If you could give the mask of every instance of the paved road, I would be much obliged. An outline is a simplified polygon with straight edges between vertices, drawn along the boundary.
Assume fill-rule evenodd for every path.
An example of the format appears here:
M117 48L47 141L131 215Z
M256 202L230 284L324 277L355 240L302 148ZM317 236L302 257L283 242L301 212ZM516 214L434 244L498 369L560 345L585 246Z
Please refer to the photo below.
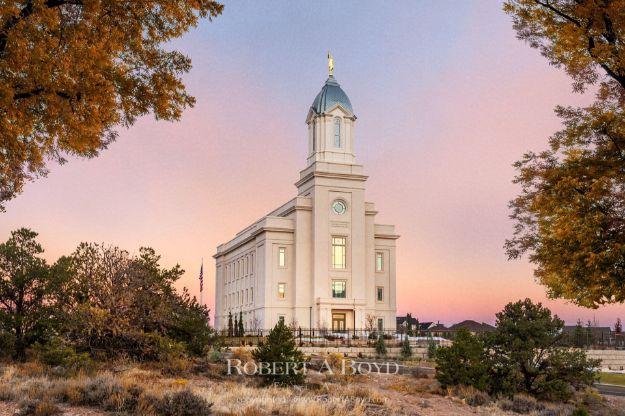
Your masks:
M625 386L621 386L601 384L596 384L596 388L601 394L606 395L625 397Z

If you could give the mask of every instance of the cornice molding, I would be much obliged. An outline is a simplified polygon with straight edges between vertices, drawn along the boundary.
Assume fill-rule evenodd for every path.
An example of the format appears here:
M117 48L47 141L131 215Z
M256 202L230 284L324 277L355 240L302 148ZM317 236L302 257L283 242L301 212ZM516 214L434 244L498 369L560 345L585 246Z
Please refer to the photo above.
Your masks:
M320 171L311 171L294 184L299 188L299 187L312 179L316 177L335 179L343 179L354 180L364 182L368 179L367 175L352 174L336 173Z
M400 235L394 234L376 234L378 233L374 234L374 238L379 239L386 239L395 240L400 238Z
M218 252L212 256L215 260L237 249L243 245L251 241L256 239L257 236L266 232L278 232L294 234L294 229L289 228L270 226L265 227L261 227L253 232L248 236L244 238L240 241L236 243L232 246L222 251Z

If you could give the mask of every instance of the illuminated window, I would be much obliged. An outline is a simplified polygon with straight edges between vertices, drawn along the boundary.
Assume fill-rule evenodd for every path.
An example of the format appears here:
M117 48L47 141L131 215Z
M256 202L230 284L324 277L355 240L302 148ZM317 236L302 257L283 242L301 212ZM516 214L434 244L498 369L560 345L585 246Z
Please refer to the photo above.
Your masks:
M346 237L332 237L332 267L336 269L346 269Z
M377 301L379 302L383 302L384 298L384 288L382 287L377 287Z
M284 283L278 283L278 298L280 299L284 299L286 294L286 284Z
M284 247L280 247L278 250L278 263L279 267L286 267L286 248Z
M346 298L346 282L344 281L332 281L332 297L335 298Z
M334 134L335 147L340 148L341 146L341 122L340 118L336 117L335 119Z
M383 270L383 253L381 252L376 252L376 271L378 272L382 272Z

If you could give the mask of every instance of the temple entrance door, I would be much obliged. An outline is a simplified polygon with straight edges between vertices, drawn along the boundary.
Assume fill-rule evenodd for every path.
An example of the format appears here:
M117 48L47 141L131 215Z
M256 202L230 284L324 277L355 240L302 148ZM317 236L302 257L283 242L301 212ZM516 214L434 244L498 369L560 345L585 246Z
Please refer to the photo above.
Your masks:
M344 313L333 313L332 316L332 328L333 332L344 332L346 328L346 314Z

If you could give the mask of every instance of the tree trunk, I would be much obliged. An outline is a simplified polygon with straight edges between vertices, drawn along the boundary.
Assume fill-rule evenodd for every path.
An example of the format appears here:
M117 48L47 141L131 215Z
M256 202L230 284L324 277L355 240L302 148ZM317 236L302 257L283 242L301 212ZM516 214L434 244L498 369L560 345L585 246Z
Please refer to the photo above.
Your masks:
M26 346L24 340L24 336L23 331L21 325L17 325L15 328L16 337L14 345L14 351L13 356L14 360L22 362L26 360Z

